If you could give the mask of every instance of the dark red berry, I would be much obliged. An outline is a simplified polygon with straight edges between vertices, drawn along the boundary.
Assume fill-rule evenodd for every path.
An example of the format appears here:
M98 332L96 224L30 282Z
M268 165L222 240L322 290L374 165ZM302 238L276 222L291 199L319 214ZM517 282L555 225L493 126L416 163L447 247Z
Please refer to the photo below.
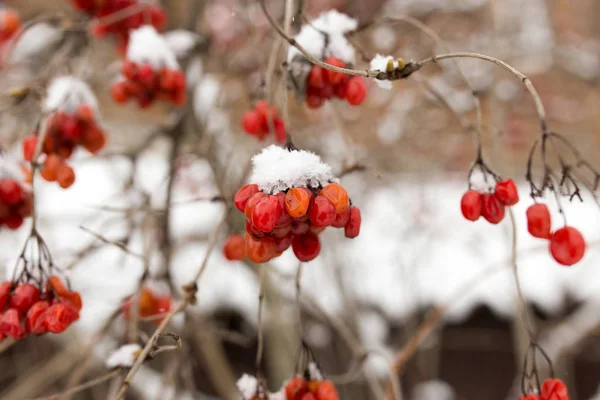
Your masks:
M307 234L294 236L292 240L292 249L297 258L301 261L306 262L310 261L317 257L320 252L320 243L319 238L315 235L311 233L305 233Z
M519 196L517 188L513 180L511 179L507 179L497 183L495 187L495 191L494 193L497 199L505 205L508 206L512 206L518 203L519 199Z
M544 204L533 204L527 209L526 213L528 230L531 235L537 238L547 239L551 239L551 216L547 206Z
M320 227L328 226L335 222L335 218L336 214L334 205L331 202L326 196L318 195L314 200L314 202L308 213L309 218L312 225Z
M504 204L499 201L493 194L486 193L482 195L482 204L481 215L489 222L493 224L497 224L504 218L505 214L505 208Z
M345 236L348 238L353 238L357 237L360 233L361 222L362 220L359 208L354 206L350 206L350 216L346 225L344 229Z

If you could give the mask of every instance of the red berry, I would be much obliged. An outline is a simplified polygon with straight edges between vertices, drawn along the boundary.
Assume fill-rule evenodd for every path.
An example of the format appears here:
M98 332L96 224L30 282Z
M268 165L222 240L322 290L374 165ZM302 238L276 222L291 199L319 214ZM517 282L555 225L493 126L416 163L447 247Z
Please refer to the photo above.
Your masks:
M34 304L31 307L27 312L25 324L27 332L34 334L42 334L47 332L47 328L43 322L44 319L43 315L45 311L49 308L50 304L46 301L39 301Z
M65 189L71 186L75 181L75 174L73 169L67 164L63 162L58 167L56 173L56 179L59 184L61 188Z
M567 266L573 265L578 262L583 258L586 248L586 244L584 238L578 230L572 227L565 226L552 234L549 247L551 255L560 264Z
M350 215L347 223L344 227L345 237L350 238L354 238L358 236L360 232L361 222L362 221L360 212L359 208L354 206L350 206Z
M76 111L76 115L79 120L84 122L89 125L93 124L95 119L95 112L93 108L88 104L83 104L79 105Z
M258 192L254 194L247 200L245 209L245 213L247 218L251 219L254 211L254 209L257 203L265 197L268 196L262 192Z
M273 230L280 216L282 211L280 207L279 200L276 196L271 195L263 198L255 205L252 215L252 223L260 230L264 232L269 232Z
M541 389L540 400L569 400L567 388L564 382L559 379L546 379L543 383Z
M319 382L317 387L316 394L317 399L322 400L340 400L336 389L333 383L329 380L325 380Z
M336 214L340 214L349 208L349 197L347 191L340 185L336 183L330 183L321 190L319 194L328 198L330 202L334 205Z
M318 398L312 393L306 393L299 399L302 400L320 400L320 398Z
M284 121L281 119L277 118L274 122L275 136L275 140L279 143L285 143L287 134Z
M317 88L319 89L324 87L327 83L327 74L326 70L319 66L313 65L309 74L307 78L307 83L309 87Z
M348 207L344 212L337 214L334 223L332 223L332 226L336 228L344 228L347 224L349 220L350 216L350 207Z
M156 78L157 76L154 71L153 67L149 64L141 64L138 69L139 80L142 85L148 89L153 90L156 86Z
M83 133L83 127L75 117L69 116L65 121L63 125L63 136L68 139L74 141L78 141L82 137Z
M132 80L137 80L138 78L138 69L137 64L129 60L124 60L121 67L121 72L127 79Z
M9 38L20 28L21 24L21 19L19 13L13 10L9 9L4 9L0 11L0 41L5 40Z
M37 136L35 135L29 135L24 139L23 144L23 156L25 160L30 162L33 161L33 157L34 157L37 144Z
M279 192L276 196L279 202L279 204L281 212L280 211L280 216L277 221L275 227L278 228L287 225L291 225L292 221L292 217L287 213L285 199L287 194L283 192Z
M62 281L60 277L55 275L51 275L48 279L46 283L46 291L53 291L57 296L61 296L67 294L69 291Z
M234 203L237 209L242 212L245 212L246 204L249 198L256 193L260 192L259 191L258 185L254 184L247 184L240 188L236 193L234 197Z
M72 323L79 319L79 314L75 307L69 302L61 301L63 302L58 302L50 306L45 313L45 325L49 332L56 333L60 333L67 329Z
M486 193L482 195L482 202L481 215L489 222L493 224L497 224L504 218L505 214L505 208L504 204L499 201L493 194Z
M274 239L276 246L276 253L280 254L289 248L292 242L292 238L291 235L289 235L282 238L278 238Z
M290 220L289 223L280 226L276 226L272 232L271 231L271 236L276 239L280 239L285 237L289 235L292 232L293 222L294 221Z
M29 283L25 283L16 287L11 296L9 302L10 307L15 309L22 313L26 313L29 308L36 302L40 299L40 293L39 289L35 286Z
M0 182L0 201L1 201L9 205L15 205L22 201L23 194L23 190L21 186L15 181L11 179L2 179Z
M312 198L312 192L306 188L303 188L291 188L287 193L285 197L285 202L286 210L289 215L294 218L299 218L304 217L307 213L309 209Z
M77 292L69 292L59 297L61 301L65 301L70 303L77 311L80 311L82 307L82 300L80 294Z
M246 232L250 233L256 237L262 237L264 236L264 232L263 232L254 226L251 220L252 219L247 218L246 220L245 229L246 227Z
M242 122L243 128L245 132L251 135L257 135L261 132L262 126L261 117L259 113L254 110L250 110L252 111L247 111L244 115Z
M292 249L295 255L300 261L307 262L312 260L317 257L320 252L321 248L319 238L315 235L311 233L307 233L303 235L296 235L292 240Z
M528 230L531 235L537 238L547 239L551 239L551 217L548 208L545 204L533 204L527 209L526 213Z
M309 108L314 109L320 108L323 104L324 102L324 98L318 93L314 91L310 90L308 90L306 96L306 103Z
M9 215L4 221L4 222L9 229L14 230L18 229L23 223L24 219L21 215L16 215L12 214L14 215Z
M101 150L105 146L106 142L106 136L103 131L98 128L94 126L89 129L88 130L86 135L83 139L82 145L86 148L86 150L93 154L95 154Z
M304 377L300 376L296 376L289 381L286 385L285 390L287 400L293 400L298 399L308 391L307 381Z
M245 256L245 248L244 240L242 236L238 234L231 234L227 239L224 246L223 251L226 259L231 260L243 260Z
M311 226L309 222L303 221L293 221L292 226L291 233L294 235L301 235L305 234L309 232Z
M8 303L9 295L10 297L10 292L12 287L12 283L7 281L6 282L2 282L0 285L0 311L3 311Z
M10 308L1 316L0 321L0 334L3 334L17 340L21 339L26 336L26 331L21 323L20 318L19 311L13 308Z
M333 92L336 97L340 99L345 99L347 91L348 85L347 86L348 79L343 82L333 87Z
M346 90L345 97L348 103L352 105L358 105L362 104L366 97L366 84L364 78L357 76L353 76L346 84Z
M329 83L333 85L337 85L343 83L345 77L343 73L338 72L330 70L326 70L327 79ZM337 67L342 68L346 67L344 61L336 57L329 56L324 61L325 63Z
M474 190L469 190L461 197L461 211L465 219L472 221L476 221L481 216L482 208L482 194Z
M161 31L164 29L166 22L166 15L162 8L158 4L153 4L147 10L150 15L151 25L155 27L157 31Z
M266 262L273 258L276 254L276 245L272 238L266 237L260 238L256 238L246 232L245 237L245 248L248 259L255 263L261 263Z
M512 206L518 203L519 199L519 196L517 188L513 180L511 179L507 179L497 183L495 187L495 195L497 199L507 206Z
M125 83L123 82L115 82L115 83L111 85L110 92L112 97L115 102L120 104L124 103L128 100L129 96L129 92L128 91Z
M318 227L328 226L335 222L336 211L334 206L328 198L319 194L315 199L312 206L309 211L308 214L311 224Z

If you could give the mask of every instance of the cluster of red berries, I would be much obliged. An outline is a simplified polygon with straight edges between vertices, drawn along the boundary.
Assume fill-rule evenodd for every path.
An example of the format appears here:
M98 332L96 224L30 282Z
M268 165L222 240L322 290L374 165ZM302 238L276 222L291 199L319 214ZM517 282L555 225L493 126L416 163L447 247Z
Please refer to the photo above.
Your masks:
M586 243L581 233L575 228L566 226L557 230L551 234L551 217L548 208L545 204L533 204L526 210L527 224L529 233L534 237L549 240L549 250L553 258L560 264L566 266L570 266L578 262L583 258L586 248Z
M567 388L564 382L559 379L546 379L543 383L541 387L541 394L528 394L520 397L519 400L568 400L570 399Z
M0 179L0 226L6 226L13 231L22 225L24 218L31 216L32 213L33 199L31 192L22 187L16 180L8 178Z
M162 68L156 71L149 63L138 64L129 60L125 60L122 65L121 73L126 79L115 82L111 87L111 95L115 102L120 103L124 103L131 98L135 98L140 108L147 108L157 99L168 101L177 106L183 105L186 100L186 82L185 75L178 69Z
M171 310L171 298L168 296L159 296L150 289L144 286L141 291L139 301L138 315L143 318L149 318L158 325L162 321L162 317L152 318L153 316L163 315ZM122 312L126 319L129 319L131 315L131 307L133 302L133 298L129 298L124 301L122 308Z
M18 31L21 26L21 19L19 13L13 10L9 9L2 9L0 12L0 44L8 40Z
M270 131L270 125L272 122L276 141L279 143L284 143L286 139L286 129L283 119L278 117L275 107L271 105L265 100L261 100L256 104L254 109L246 112L243 117L242 124L244 130L248 135L256 136L259 140L263 140Z
M81 104L73 115L63 111L57 111L49 118L46 133L42 147L42 151L46 156L41 173L42 177L47 181L52 182L57 181L62 188L69 188L75 182L75 174L73 168L65 161L71 157L76 146L82 146L91 153L95 154L103 148L106 142L106 135L96 122L94 108L87 104ZM36 135L29 135L23 142L23 155L25 160L32 162L35 155L38 139Z
M7 336L17 340L24 338L28 334L40 335L48 332L60 333L67 329L71 324L79 319L79 312L82 306L82 302L79 293L69 290L58 276L53 275L49 277L47 282L42 292L37 286L30 283L16 285L12 282L3 282L0 286L0 336L0 341Z
M160 5L156 4L149 4L145 8L122 17L105 23L102 18L107 17L126 9L130 7L136 7L143 4L137 0L70 0L74 7L81 11L86 13L91 16L96 18L91 27L92 34L97 37L105 37L111 34L118 39L121 50L124 51L127 46L129 38L129 31L138 28L143 25L150 24L161 32L164 28L166 23L166 14Z
M308 380L301 376L296 376L287 383L285 387L286 400L339 400L339 396L333 383L328 380Z
M234 198L235 207L246 215L246 230L244 238L244 253L252 261L256 263L266 262L273 258L277 257L291 246L296 257L303 262L311 261L319 255L321 247L318 235L328 226L343 228L346 237L353 238L359 235L361 222L360 210L350 204L348 194L342 186L336 183L330 183L318 191L304 187L295 187L275 195L269 195L261 192L256 184L248 184L239 189ZM229 241L224 251L226 255L239 259L242 253L240 240L236 238Z
M350 105L358 105L362 104L366 97L366 84L364 78L357 76L350 76L339 72L328 70L316 65L313 65L307 78L306 87L306 103L309 107L314 109L319 108L323 105L325 101L335 97L346 100ZM336 57L327 57L324 62L333 66L342 68L346 67L344 61Z
M512 179L507 179L498 182L495 186L493 193L484 193L474 190L469 190L462 195L461 204L461 211L465 219L472 221L477 221L482 215L490 224L498 224L505 217L505 206L512 206L518 203L519 197L516 185Z

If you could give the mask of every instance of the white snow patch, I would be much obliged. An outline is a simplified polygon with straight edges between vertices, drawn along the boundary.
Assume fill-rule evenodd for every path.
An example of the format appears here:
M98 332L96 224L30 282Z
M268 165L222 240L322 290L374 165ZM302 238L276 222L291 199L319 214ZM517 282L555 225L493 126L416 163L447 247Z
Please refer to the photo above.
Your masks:
M105 363L106 367L110 369L117 367L132 367L138 355L141 350L141 346L137 344L127 344L122 346L111 354L106 360Z
M308 374L310 378L310 380L323 380L324 378L321 370L318 365L314 362L311 362L307 364Z
M191 51L193 47L197 45L201 39L199 35L193 32L185 30L176 30L170 31L164 34L164 38L168 46L174 54L178 57L184 57Z
M70 114L74 114L80 104L89 104L97 113L98 107L96 97L89 86L83 81L72 76L61 76L54 79L49 86L46 99L44 105L44 110L48 112L52 112L60 110Z
M333 174L329 165L321 161L320 157L314 153L302 150L289 150L275 145L271 145L263 150L252 158L253 169L250 181L258 185L261 191L268 193L275 194L290 188L302 186L316 188L325 184L333 179Z
M165 37L160 35L152 26L145 25L130 32L130 40L127 50L126 59L134 62L140 64L148 63L157 70L164 68L175 69L180 69L174 51L169 47Z
M309 24L303 25L300 31L295 37L295 41L315 57L321 59L323 55L337 57L348 63L355 63L355 50L345 37L344 34L356 29L358 25L357 21L347 15L334 10L321 13L321 14ZM295 57L299 56L303 57L297 48L290 46L288 53L288 62L292 62ZM325 37L323 33L328 34L328 47L324 50L325 42Z
M47 23L38 23L25 30L22 35L18 38L10 57L11 62L21 62L39 54L46 49L48 49L55 45L62 37L62 31L59 29Z
M242 395L244 399L249 399L255 395L258 385L257 379L253 376L245 374L237 381L236 385L238 389Z
M370 61L370 69L385 72L387 69L387 65L391 60L394 69L399 67L398 61L391 56L385 56L378 54ZM375 79L376 84L380 87L389 90L392 88L392 82L385 80Z

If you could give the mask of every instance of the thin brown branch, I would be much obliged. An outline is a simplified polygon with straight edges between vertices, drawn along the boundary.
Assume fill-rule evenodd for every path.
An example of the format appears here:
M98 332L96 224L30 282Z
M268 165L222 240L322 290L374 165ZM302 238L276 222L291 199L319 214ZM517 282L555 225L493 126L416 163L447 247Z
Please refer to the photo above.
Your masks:
M60 392L48 396L40 397L35 398L34 400L54 400L59 398L63 396L67 396L75 394L105 382L114 377L120 374L121 370L122 369L118 368L113 370L106 374L76 386Z

